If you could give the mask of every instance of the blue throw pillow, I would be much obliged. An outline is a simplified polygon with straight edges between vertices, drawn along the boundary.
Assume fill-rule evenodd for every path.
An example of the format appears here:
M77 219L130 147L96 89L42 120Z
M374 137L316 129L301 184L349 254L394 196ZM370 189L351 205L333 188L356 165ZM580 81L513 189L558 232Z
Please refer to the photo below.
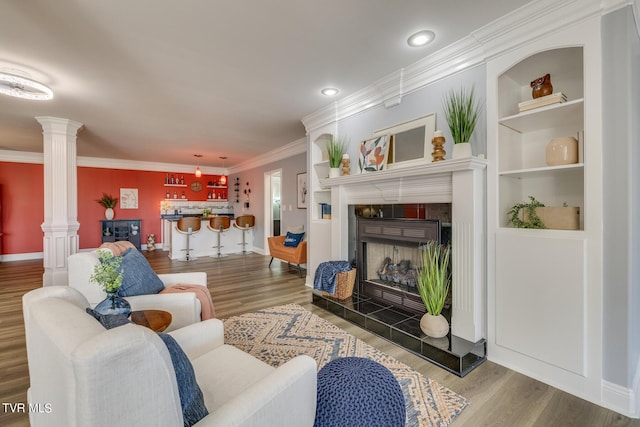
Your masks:
M164 284L153 270L144 256L137 249L131 248L122 254L122 262L121 267L123 271L123 278L122 285L120 289L120 295L126 297L140 295L156 294L164 289Z
M185 427L191 426L195 424L209 414L204 402L203 394L196 380L194 370L190 361L182 349L172 336L164 333L158 333L158 335L164 342L170 354L174 369L178 386L182 412Z
M302 240L304 236L305 233L295 233L287 232L286 237L284 242L284 246L291 247L297 247Z

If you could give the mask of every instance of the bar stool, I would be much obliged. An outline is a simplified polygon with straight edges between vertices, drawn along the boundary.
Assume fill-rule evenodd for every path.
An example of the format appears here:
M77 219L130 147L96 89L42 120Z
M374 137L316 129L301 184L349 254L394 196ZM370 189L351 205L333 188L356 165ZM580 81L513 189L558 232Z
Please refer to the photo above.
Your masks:
M176 228L177 231L183 234L186 234L186 249L181 249L187 253L185 259L181 259L181 261L189 261L195 259L195 258L190 257L190 250L191 252L190 243L191 238L195 234L199 232L201 227L201 222L200 218L196 217L183 217L177 221Z
M246 245L247 245L245 237L245 232L253 228L255 224L255 216L251 215L243 215L237 217L235 221L234 226L242 231L242 243L238 243L242 246L242 253L244 254L248 253L246 250Z
M207 226L213 232L217 233L217 245L212 247L217 249L217 258L221 258L227 256L227 255L221 253L221 248L223 247L221 244L221 234L230 228L230 218L226 216L215 216L210 218L209 223Z

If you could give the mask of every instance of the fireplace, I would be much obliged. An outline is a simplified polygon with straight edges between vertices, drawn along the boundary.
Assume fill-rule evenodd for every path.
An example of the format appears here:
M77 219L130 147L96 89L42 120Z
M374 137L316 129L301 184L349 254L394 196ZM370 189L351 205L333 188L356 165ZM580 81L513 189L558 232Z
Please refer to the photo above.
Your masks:
M404 219L358 218L357 223L357 251L356 256L359 275L359 288L360 294L381 302L412 313L421 314L425 312L425 308L418 291L416 283L417 279L417 272L420 266L420 246L430 241L442 242L441 220L437 219Z

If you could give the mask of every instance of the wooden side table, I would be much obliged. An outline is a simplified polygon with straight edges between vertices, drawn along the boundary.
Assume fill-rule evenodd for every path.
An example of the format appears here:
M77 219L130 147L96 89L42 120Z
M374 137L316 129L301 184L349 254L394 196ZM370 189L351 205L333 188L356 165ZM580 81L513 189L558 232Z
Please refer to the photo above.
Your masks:
M140 310L131 312L131 321L136 324L147 327L157 332L162 332L171 324L172 316L170 312L159 310Z

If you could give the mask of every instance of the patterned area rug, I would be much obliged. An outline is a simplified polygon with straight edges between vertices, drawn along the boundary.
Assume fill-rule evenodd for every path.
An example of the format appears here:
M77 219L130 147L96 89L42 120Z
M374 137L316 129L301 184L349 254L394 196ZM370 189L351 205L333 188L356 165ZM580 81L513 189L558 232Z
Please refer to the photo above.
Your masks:
M468 404L467 399L419 373L408 366L387 355L296 304L289 304L232 317L223 321L225 328L225 343L233 345L275 367L298 355L307 354L317 361L319 370L328 362L339 357L355 356L369 358L378 362L390 370L397 379L405 396L407 419L406 426L447 426Z

